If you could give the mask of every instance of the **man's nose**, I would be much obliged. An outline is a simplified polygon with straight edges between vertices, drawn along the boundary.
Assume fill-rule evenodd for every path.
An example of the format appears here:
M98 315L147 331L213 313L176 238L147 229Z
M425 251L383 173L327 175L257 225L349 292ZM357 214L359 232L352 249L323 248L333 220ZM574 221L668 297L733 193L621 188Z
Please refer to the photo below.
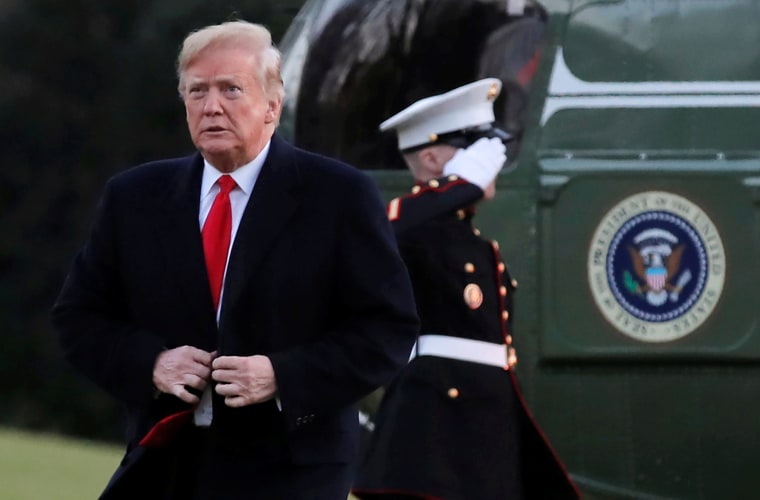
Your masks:
M221 96L217 89L210 89L207 94L204 100L204 106L203 108L204 114L214 115L215 114L221 114L223 111Z

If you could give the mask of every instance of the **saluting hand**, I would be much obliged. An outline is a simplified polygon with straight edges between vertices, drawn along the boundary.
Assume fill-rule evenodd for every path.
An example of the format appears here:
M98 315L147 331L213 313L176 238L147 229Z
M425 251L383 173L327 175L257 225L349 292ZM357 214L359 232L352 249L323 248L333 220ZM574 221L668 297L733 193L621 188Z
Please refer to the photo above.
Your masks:
M183 346L163 351L157 357L153 372L153 383L160 392L174 395L183 401L194 405L199 402L199 397L188 390L188 388L196 389L200 394L206 387L210 379L212 361L216 355L215 351L210 353L191 346Z
M493 182L506 161L506 147L499 138L483 138L479 139L467 148L458 150L455 154L444 166L443 174L447 176L455 174L471 183L477 185L484 190Z
M220 395L225 397L225 404L230 407L236 408L266 401L274 397L277 390L273 367L268 357L260 355L247 356L249 357L227 356L221 356L215 359L212 364L212 379L217 382L215 391Z

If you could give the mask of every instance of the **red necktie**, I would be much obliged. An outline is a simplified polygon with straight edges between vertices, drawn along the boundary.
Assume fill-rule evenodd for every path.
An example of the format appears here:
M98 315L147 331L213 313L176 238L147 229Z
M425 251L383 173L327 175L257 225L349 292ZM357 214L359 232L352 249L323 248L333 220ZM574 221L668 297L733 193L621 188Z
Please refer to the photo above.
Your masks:
M223 175L217 181L221 189L215 198L202 230L203 245L207 269L215 310L217 310L219 302L231 237L232 215L229 193L237 185L230 175Z

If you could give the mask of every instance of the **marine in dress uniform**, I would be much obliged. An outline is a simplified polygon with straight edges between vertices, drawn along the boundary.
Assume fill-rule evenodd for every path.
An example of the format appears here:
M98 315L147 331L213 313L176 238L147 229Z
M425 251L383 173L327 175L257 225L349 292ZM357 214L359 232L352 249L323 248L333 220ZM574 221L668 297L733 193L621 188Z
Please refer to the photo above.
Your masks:
M352 491L360 499L416 498L450 500L531 499L572 499L581 496L527 409L513 372L517 359L512 336L512 299L517 287L502 258L497 243L483 238L472 224L476 202L494 195L494 181L506 158L500 130L494 128L493 102L501 90L500 80L488 78L418 102L382 123L380 129L397 131L399 147L417 181L410 193L390 201L387 211L411 277L422 327L408 365L387 389L376 416L375 426ZM415 155L440 145L437 161L430 160L426 169Z

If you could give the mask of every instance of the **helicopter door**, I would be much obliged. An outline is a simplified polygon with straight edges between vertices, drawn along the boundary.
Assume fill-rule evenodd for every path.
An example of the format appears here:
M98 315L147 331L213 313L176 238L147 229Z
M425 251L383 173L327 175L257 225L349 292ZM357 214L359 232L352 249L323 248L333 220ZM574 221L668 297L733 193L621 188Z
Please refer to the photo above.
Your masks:
M760 355L760 315L757 304L760 267L754 264L760 252L760 160L748 152L757 150L756 124L760 122L760 68L720 48L743 45L739 33L723 33L720 40L678 34L699 24L684 15L666 28L641 16L627 18L617 5L606 4L582 10L570 18L563 45L556 51L542 118L538 160L540 172L540 222L542 354L549 358L633 359L758 359ZM680 40L700 40L698 50ZM650 43L643 46L639 43L645 34ZM653 9L675 8L657 4ZM608 38L615 32L615 44Z

